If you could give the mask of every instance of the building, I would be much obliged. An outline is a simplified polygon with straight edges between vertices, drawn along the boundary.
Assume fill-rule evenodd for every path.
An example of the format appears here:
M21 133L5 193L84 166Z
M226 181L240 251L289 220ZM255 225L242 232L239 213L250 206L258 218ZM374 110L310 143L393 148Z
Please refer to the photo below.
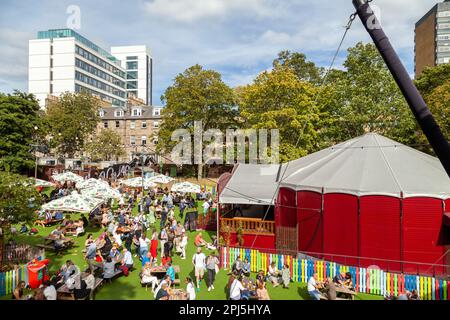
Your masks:
M145 45L141 45L137 46L119 46L111 48L111 54L121 60L121 64L127 73L127 79L126 83L128 95L144 100L147 105L152 105L152 86L153 62L150 51Z
M29 86L28 91L36 96L40 104L44 109L47 99L51 96L58 96L65 92L87 92L99 97L111 106L124 108L127 104L128 95L142 99L145 104L151 105L152 99L152 59L146 46L113 47L113 51L119 56L111 54L71 29L53 29L46 31L38 31L37 39L29 40Z
M161 122L161 111L162 107L149 106L141 102L139 105L138 100L130 100L126 107L102 107L100 111L101 120L97 129L99 133L102 130L109 129L115 131L122 137L122 141L126 152L126 156L118 161L128 162L133 159L135 154L143 153L151 157L158 162L161 160L157 155L155 150L158 142L157 137L159 126Z
M436 4L431 10L416 23L415 28L415 71L416 77L420 75L423 70L427 67L432 67L441 64L450 63L450 0L445 0L444 2Z

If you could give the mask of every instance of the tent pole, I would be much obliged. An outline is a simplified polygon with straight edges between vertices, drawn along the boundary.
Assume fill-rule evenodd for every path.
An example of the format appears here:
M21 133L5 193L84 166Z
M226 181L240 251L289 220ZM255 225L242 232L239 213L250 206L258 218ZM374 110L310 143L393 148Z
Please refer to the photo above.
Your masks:
M417 121L426 137L447 173L450 177L450 146L421 95L411 79L408 73L383 30L367 0L352 0L359 16L367 32L368 32L400 89Z

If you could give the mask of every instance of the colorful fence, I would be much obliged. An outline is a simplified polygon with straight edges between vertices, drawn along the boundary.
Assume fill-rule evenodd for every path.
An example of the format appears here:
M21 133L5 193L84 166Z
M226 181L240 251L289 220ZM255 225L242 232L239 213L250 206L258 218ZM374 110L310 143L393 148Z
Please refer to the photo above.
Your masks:
M450 281L435 278L416 275L396 274L377 269L371 269L356 267L344 266L336 263L316 260L302 259L286 255L274 254L261 252L257 250L240 248L221 248L221 263L223 268L229 269L240 254L242 259L248 258L251 265L251 271L254 272L261 270L267 271L269 266L272 262L276 263L278 270L282 268L285 262L290 266L292 278L295 282L306 283L314 273L318 273L318 280L321 281L328 277L333 277L340 272L350 272L357 292L379 295L398 295L406 290L417 290L419 295L422 300L450 300Z
M17 285L21 281L25 281L28 285L28 274L27 265L25 265L17 268L8 272L0 273L0 296L11 295Z

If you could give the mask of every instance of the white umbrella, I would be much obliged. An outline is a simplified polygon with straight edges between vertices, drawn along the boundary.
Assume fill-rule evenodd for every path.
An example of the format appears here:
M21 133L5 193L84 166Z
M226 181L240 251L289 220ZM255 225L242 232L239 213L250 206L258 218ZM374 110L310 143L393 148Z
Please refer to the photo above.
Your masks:
M63 183L67 181L75 182L78 183L84 181L84 179L80 176L71 172L63 172L65 173L57 174L52 176L53 180L57 181L58 182Z
M43 205L42 208L43 210L56 211L75 212L79 212L83 213L86 212L90 212L104 202L102 199L92 198L78 194L76 191L68 196L57 199Z
M144 188L152 188L156 186L156 184L148 179L145 179L145 177L143 181L142 177L138 177L121 181L119 182L129 187L137 188L140 187L144 186Z
M168 176L164 175L160 174L162 175L156 175L152 177L148 178L149 181L160 184L167 184L175 180L175 179L172 178Z
M31 178L32 184L34 181L34 185L37 187L54 187L55 185L55 184L48 181L39 179Z
M85 196L93 198L106 199L118 199L122 196L121 195L119 191L108 186L98 186L98 187L83 189L81 190L81 194Z
M198 185L188 182L180 182L182 183L177 183L172 186L171 191L175 192L188 193L200 193L201 191L201 187Z
M79 189L87 189L101 187L109 187L109 184L106 182L105 181L93 178L89 178L91 179L81 181L76 183L76 187Z

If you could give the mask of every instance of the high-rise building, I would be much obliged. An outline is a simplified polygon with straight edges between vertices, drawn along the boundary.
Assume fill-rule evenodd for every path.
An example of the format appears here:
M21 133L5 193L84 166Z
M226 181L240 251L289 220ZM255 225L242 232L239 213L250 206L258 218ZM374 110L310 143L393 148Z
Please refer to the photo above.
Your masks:
M430 67L446 63L450 63L450 0L446 0L437 4L415 24L415 69L416 77L419 76L426 67Z
M117 46L111 48L111 54L121 60L121 64L127 73L127 80L126 82L128 94L136 97L145 101L147 105L152 105L152 82L153 64L150 50L144 45L139 45L135 46Z

